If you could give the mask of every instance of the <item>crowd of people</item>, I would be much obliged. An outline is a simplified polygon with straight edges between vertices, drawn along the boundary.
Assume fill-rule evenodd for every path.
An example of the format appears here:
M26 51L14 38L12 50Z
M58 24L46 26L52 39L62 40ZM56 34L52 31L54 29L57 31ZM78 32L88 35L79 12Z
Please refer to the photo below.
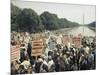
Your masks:
M12 75L15 74L27 74L38 73L55 72L69 71L86 70L91 70L96 68L96 43L95 38L90 42L85 38L87 37L82 38L81 45L80 47L75 47L75 45L71 45L69 49L67 45L63 46L60 44L56 44L56 46L54 50L48 50L47 55L43 54L42 56L38 56L37 58L33 56L31 56L32 50L32 45L29 39L30 39L29 34L28 37L27 35L28 39L24 41L22 40L21 39L21 35L16 38L20 38L20 42L22 41L20 49L20 59L15 61L12 61L11 64L11 73ZM12 38L11 44L14 45L16 44L15 40Z

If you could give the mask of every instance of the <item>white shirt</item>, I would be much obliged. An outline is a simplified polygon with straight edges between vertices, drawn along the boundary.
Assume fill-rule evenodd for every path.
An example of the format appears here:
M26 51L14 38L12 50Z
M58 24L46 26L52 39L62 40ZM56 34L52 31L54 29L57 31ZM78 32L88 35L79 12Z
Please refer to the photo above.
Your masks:
M54 64L53 60L52 60L48 62L48 68L50 69L53 64Z
M86 53L89 54L89 49L90 51L89 47L86 47L85 50Z
M28 69L29 65L30 67L30 62L26 60L22 62L21 65L23 65L25 69Z
M43 63L44 64L48 66L47 62L44 60Z

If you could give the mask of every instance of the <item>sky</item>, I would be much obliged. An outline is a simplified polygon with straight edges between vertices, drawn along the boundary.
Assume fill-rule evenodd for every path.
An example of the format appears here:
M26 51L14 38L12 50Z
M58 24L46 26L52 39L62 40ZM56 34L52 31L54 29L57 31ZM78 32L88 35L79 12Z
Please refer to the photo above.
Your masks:
M96 21L96 14L95 16L96 12L96 7L93 5L81 5L73 4L59 3L52 3L48 2L50 3L45 2L41 2L27 1L21 1L13 0L10 2L17 6L23 9L24 8L30 8L34 10L39 15L45 11L47 11L54 14L57 14L59 18L67 18L65 19L69 20L73 22L76 22L80 24L83 24L83 14L84 16L84 24L88 24L94 21Z

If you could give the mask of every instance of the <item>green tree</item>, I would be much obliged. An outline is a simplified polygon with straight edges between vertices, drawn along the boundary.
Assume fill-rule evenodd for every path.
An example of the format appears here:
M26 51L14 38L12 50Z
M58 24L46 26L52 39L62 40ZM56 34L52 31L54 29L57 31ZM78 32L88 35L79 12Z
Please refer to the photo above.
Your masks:
M41 19L40 18L35 11L31 9L25 9L27 8L23 9L22 11L17 17L16 21L19 27L20 31L34 32L42 31L42 30L44 27L41 22Z
M16 19L17 15L21 12L21 9L16 6L15 7L12 3L11 5L11 30L13 30L17 31L18 27L18 25L16 23Z
M41 14L40 17L41 19L43 24L47 30L51 30L58 29L58 18L56 14L52 14L48 12L45 12Z

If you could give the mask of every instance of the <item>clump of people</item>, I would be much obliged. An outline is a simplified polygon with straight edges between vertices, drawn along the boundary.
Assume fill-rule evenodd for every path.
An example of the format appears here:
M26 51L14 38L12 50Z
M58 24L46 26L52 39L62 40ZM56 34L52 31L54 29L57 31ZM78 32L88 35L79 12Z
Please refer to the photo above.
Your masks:
M32 44L28 42L26 43L21 43L20 52L20 59L15 61L11 62L11 73L12 75L17 74L27 74L38 73L55 72L69 71L84 70L91 70L96 68L96 44L95 39L91 42L87 41L86 37L85 39L84 37L82 40L82 45L79 47L75 47L73 44L69 49L68 46L64 46L60 44L56 44L55 48L54 50L50 50L47 52L47 56L45 55L36 57L32 56L31 57L32 49ZM12 44L15 44L13 40L12 39Z

